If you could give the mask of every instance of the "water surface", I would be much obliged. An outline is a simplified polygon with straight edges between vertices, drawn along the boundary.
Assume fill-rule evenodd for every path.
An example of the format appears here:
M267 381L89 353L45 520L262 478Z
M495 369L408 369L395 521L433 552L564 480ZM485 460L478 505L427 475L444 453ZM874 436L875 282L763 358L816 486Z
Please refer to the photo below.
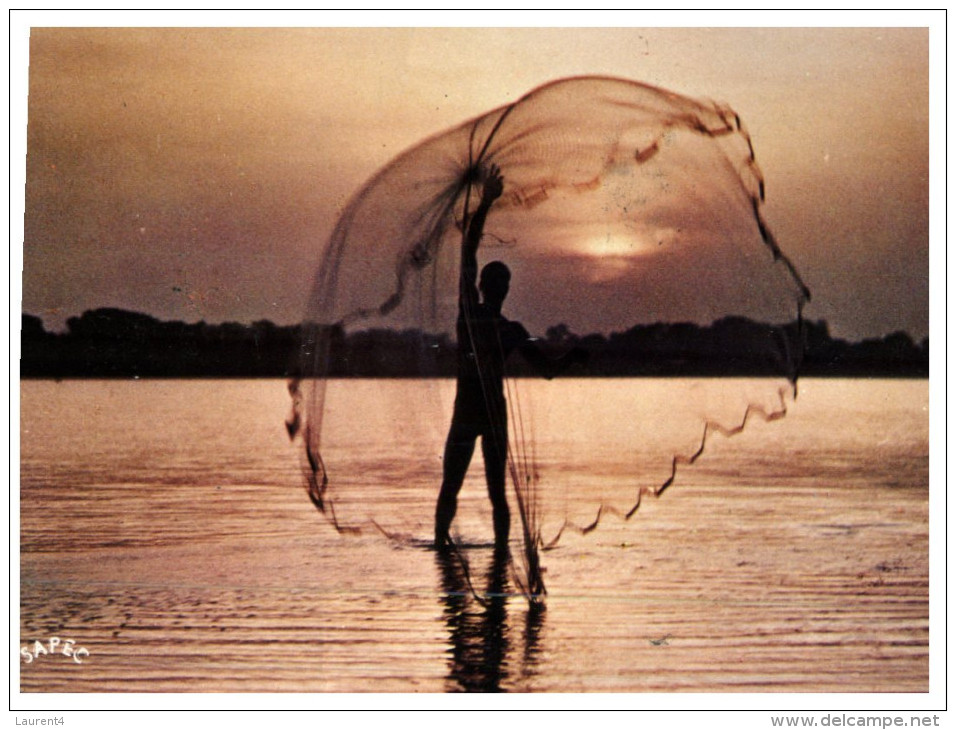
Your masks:
M785 420L754 424L738 437L714 440L706 455L657 500L649 500L629 523L609 520L590 536L569 536L546 554L547 610L534 612L515 590L510 569L481 544L483 498L479 459L463 493L461 528L478 539L467 552L469 571L423 547L421 540L390 541L374 535L340 536L311 506L302 487L297 456L282 426L289 402L283 381L27 381L21 387L20 645L58 636L90 650L82 665L56 654L19 664L23 692L177 691L441 692L470 690L534 692L820 691L928 692L928 382L922 381L808 380ZM379 469L368 481L404 515L412 504L432 505L438 487L429 470L410 469L406 442L366 434L361 441L329 446ZM689 384L675 381L565 381L548 384L571 411L547 416L571 425L582 403L620 404L630 398L663 401ZM613 485L634 477L632 467L608 442L551 445L543 428L538 433L540 453L567 453L566 465L550 463L555 474L590 475L591 483ZM404 380L355 383L341 407L372 413L385 390L418 387ZM408 437L439 447L445 424L440 422Z

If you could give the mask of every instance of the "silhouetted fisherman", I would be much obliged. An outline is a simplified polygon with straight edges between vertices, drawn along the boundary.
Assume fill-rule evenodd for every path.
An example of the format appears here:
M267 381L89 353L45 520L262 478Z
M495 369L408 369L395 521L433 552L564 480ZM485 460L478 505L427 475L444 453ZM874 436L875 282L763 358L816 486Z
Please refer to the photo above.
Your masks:
M457 389L452 420L444 451L443 480L436 508L435 533L436 548L450 544L449 529L457 508L457 498L473 454L477 437L481 437L487 487L493 510L495 542L498 547L507 545L510 527L510 513L506 496L505 482L508 442L508 421L503 386L505 360L517 348L542 376L550 379L574 362L585 360L585 352L577 347L559 359L550 359L541 352L523 326L502 316L501 309L510 287L510 269L501 261L493 261L483 268L478 282L477 252L488 212L503 190L503 179L497 166L492 166L484 185L481 201L471 218L462 245L457 327L458 357Z

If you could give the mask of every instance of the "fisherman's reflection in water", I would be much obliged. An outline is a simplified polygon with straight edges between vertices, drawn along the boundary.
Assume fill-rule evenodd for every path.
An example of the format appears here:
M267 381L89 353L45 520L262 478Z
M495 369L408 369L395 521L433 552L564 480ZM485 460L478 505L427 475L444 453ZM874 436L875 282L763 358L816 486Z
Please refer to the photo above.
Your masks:
M511 591L508 578L510 563L509 552L505 549L494 549L483 584L477 583L478 575L468 575L461 556L453 551L437 551L437 559L442 575L444 615L450 634L449 667L449 691L487 692L507 691L507 684L519 689L524 680L534 676L538 652L537 642L544 616L543 608L528 608L523 637L518 635L508 621L508 599L524 601L519 595L508 595Z

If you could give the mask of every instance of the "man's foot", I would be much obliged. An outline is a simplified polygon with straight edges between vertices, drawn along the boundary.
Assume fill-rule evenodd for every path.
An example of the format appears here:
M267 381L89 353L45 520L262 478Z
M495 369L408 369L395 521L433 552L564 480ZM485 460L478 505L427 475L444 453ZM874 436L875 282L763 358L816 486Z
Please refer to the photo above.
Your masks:
M493 556L495 561L506 561L510 560L510 548L507 541L501 542L496 540L493 549Z
M436 532L434 546L435 549L441 551L445 551L449 550L454 546L448 532Z

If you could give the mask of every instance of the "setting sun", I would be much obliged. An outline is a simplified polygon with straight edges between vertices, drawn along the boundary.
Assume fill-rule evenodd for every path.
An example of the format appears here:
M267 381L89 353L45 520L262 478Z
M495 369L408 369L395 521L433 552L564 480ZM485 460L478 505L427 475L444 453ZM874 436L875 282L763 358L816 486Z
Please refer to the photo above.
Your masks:
M639 254L647 250L648 246L646 242L633 236L627 236L607 234L602 236L597 236L587 240L581 247L582 252L591 255L601 257L628 257Z
M666 245L673 244L680 234L680 230L666 227L652 229L607 231L583 239L574 245L576 252L586 255L603 258L626 258L645 255L653 252Z

